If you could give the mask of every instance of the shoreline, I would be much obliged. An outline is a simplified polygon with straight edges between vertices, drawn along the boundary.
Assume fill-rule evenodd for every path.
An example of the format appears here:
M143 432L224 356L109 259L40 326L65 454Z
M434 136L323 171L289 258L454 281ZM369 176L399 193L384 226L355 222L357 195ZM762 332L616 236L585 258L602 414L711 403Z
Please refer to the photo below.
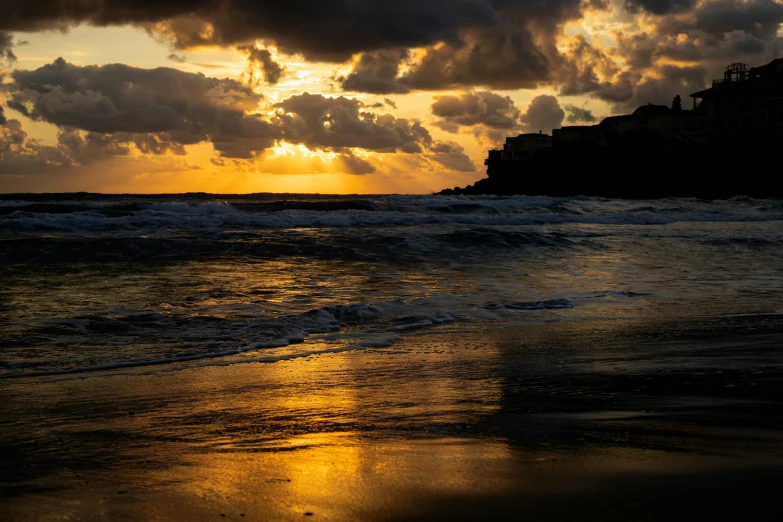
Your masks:
M783 316L757 316L671 321L540 323L486 333L406 336L395 346L263 364L252 363L186 369L172 372L89 376L62 380L43 378L0 383L9 406L7 426L0 428L0 451L7 465L0 479L1 512L9 520L34 520L56 513L76 519L125 517L134 520L186 520L220 517L254 520L301 520L307 512L322 520L460 520L530 516L543 521L570 518L613 520L644 517L735 519L748 510L757 521L774 512L774 487L783 476L782 426L783 396Z

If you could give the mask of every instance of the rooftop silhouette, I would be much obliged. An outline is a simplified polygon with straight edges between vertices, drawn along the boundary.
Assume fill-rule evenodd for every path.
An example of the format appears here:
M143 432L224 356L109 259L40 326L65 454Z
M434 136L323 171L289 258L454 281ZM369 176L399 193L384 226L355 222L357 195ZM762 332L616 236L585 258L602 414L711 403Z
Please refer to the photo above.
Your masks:
M783 57L762 66L750 68L740 62L727 66L723 79L715 79L710 88L690 94L692 109L685 109L680 95L674 96L671 107L650 104L639 107L632 114L607 117L595 126L567 126L554 130L551 137L544 134L523 134L507 138L502 148L489 150L485 163L488 177L469 187L443 190L441 194L518 194L564 196L589 196L631 198L694 197L717 199L743 195L758 197L783 197L782 185L773 165L779 162L778 147L783 137Z

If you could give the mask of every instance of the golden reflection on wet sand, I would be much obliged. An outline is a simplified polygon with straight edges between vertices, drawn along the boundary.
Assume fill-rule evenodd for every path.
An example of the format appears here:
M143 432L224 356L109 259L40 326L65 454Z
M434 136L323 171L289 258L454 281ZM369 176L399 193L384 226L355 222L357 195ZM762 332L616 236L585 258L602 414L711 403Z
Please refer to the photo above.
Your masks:
M578 498L575 507L613 491L623 491L625 477L664 477L664 481L719 468L735 471L751 465L751 460L686 456L634 448L600 447L558 448L543 442L529 447L512 438L461 432L462 427L489 421L504 409L504 381L493 368L503 363L501 342L453 334L406 337L394 347L306 357L269 364L254 363L199 367L175 371L145 369L121 375L9 382L3 390L18 443L31 443L30 460L42 470L39 477L27 480L28 493L10 497L2 510L19 520L76 520L124 518L134 520L200 520L220 517L250 520L302 520L308 512L315 520L480 519L483 512L499 518L544 515L563 498ZM508 342L519 343L514 336L503 336ZM309 350L306 344L287 348Z
M82 459L82 452L92 453L95 468L82 473L101 478L86 490L111 496L114 490L136 491L140 494L182 497L176 502L186 510L195 503L241 502L247 511L273 506L279 512L299 513L318 508L321 513L343 514L355 497L396 496L402 489L434 487L440 491L463 492L467 467L474 461L502 460L509 455L501 443L475 444L460 440L415 444L409 440L428 435L435 425L471 421L497 411L500 382L480 378L464 379L457 375L425 368L447 366L456 358L486 362L493 357L493 351L455 351L447 339L428 339L425 351L409 346L379 350L321 355L270 364L248 363L165 372L145 370L121 375L68 379L10 383L18 398L26 395L25 415L16 414L19 421L46 418L48 422L16 427L24 437L49 443L62 440L66 458ZM49 476L42 481L60 486L61 477ZM311 350L314 346L296 345L285 350ZM158 502L145 506L143 510L161 508ZM368 485L382 481L383 488ZM77 519L86 513L73 513Z
M498 474L507 464L510 454L505 445L498 443L480 443L454 440L369 442L349 433L334 433L294 438L290 444L302 448L293 452L233 453L204 455L187 467L174 471L184 483L171 494L192 499L208 510L220 505L236 514L243 512L261 519L274 513L273 518L297 518L308 512L316 514L319 519L340 520L359 518L397 508L402 504L415 503L429 494L453 495L457 496L486 493L498 487L497 480L476 480L477 465L484 468L479 474L486 478L486 470L492 467Z

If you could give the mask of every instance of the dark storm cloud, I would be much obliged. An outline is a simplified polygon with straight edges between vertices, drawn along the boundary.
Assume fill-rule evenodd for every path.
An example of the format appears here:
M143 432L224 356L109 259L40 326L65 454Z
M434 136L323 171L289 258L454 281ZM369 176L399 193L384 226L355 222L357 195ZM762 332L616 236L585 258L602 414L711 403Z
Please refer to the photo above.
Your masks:
M170 53L167 57L167 59L178 63L182 63L186 62L186 57L183 55L179 55L175 53Z
M568 122L573 123L583 122L584 123L593 123L597 121L597 117L593 114L591 110L573 105L565 105L564 108L566 112L567 116L566 118Z
M596 48L582 35L571 38L557 70L555 83L561 95L590 95L609 102L616 112L626 112L648 103L669 105L676 94L685 98L691 93L707 87L712 79L721 77L727 64L738 61L757 66L767 62L775 46L776 35L783 21L783 4L770 0L713 0L701 2L630 0L625 5L634 9L631 4L654 16L645 16L645 32L615 31L612 36L616 43L614 48Z
M0 174L32 174L59 170L92 164L98 161L120 156L130 156L136 150L148 154L159 155L168 152L180 155L185 153L184 148L175 144L163 143L155 134L130 134L124 133L108 134L89 132L85 133L74 129L63 129L58 132L56 145L46 145L29 136L20 120L10 119L0 129Z
M306 94L293 96L275 105L274 115L262 117L255 112L261 108L263 97L235 80L208 78L203 75L165 68L141 69L119 64L81 67L59 59L34 71L16 70L11 75L13 82L3 88L12 97L7 105L34 120L45 121L59 126L71 157L91 155L90 150L104 149L122 151L131 147L147 154L185 154L184 145L211 142L220 155L228 158L251 159L280 140L304 144L312 149L334 150L345 155L347 149L356 148L380 152L429 153L445 154L458 159L465 154L450 145L433 140L428 130L417 121L370 112L368 106L359 100ZM345 157L343 162L355 172L367 170L368 164L360 158Z
M143 25L153 34L181 48L205 45L247 45L256 40L273 43L285 54L298 53L311 60L343 62L358 53L370 53L358 60L353 71L341 80L346 90L373 92L377 94L406 92L410 89L433 89L456 86L533 87L539 82L550 80L551 62L558 60L555 40L558 27L568 20L578 19L585 4L593 8L603 3L578 0L337 0L291 0L284 2L259 2L248 0L218 0L150 2L139 3L129 0L33 0L13 4L4 9L0 30L32 30L48 28L65 28L80 22L102 25L130 23ZM423 61L399 79L397 66L405 60L400 49L428 48Z
M345 171L347 173L357 175L365 175L375 172L375 168L371 163L364 159L356 156L349 151L338 156L337 161Z
M450 95L444 96L437 96L431 107L431 112L440 119L435 124L447 131L456 132L459 126L469 126L482 125L496 129L510 129L519 125L519 112L511 98L486 91L479 92L467 92L457 96Z
M572 96L577 95L589 95L608 102L620 110L627 110L624 104L632 103L637 86L646 70L652 67L653 56L659 43L659 37L651 37L646 34L625 36L621 33L617 35L618 44L612 56L590 44L582 34L571 39L560 68L557 73L557 83L560 95ZM618 55L626 62L626 68L621 68L615 60Z
M58 133L55 145L46 145L29 136L19 120L10 119L5 126L0 126L0 175L32 175L52 173L75 173L79 168L120 157L125 161L134 163L144 172L150 172L150 168L155 165L168 171L198 168L186 164L180 160L151 163L145 160L146 156L135 155L134 150L151 153L142 141L155 139L155 135L137 135L85 133L72 129L64 129Z
M766 52L766 43L762 40L750 34L738 31L734 32L728 33L726 39L730 49L735 53L740 54L754 54L759 55Z
M656 15L661 15L672 12L681 12L690 10L695 5L697 0L626 0L625 4L625 8L631 12L638 12L640 9Z
M389 114L378 115L367 111L367 106L359 100L342 97L328 97L318 94L303 93L289 98L275 105L279 111L270 122L280 130L284 140L296 144L301 143L312 149L323 149L341 152L341 162L355 173L369 173L371 165L361 158L349 156L346 149L361 149L384 153L398 152L412 154L420 154L452 170L473 171L475 167L458 144L434 140L427 129L420 122L403 118L396 118Z
M466 36L466 40L459 45L449 44L429 49L421 61L400 78L401 83L413 89L434 90L472 86L482 86L501 89L518 88L534 88L540 83L550 81L551 61L534 40L532 33L523 27L509 25L491 30L477 30Z
M754 59L753 55L763 55L772 49L783 19L783 4L770 0L713 0L697 4L688 17L662 17L654 21L654 30L631 36L619 35L618 43L620 54L626 57L630 66L634 68L649 67L656 58L665 57L689 61L700 61L709 68L714 61L736 61Z
M7 121L7 120L4 114L4 110L2 106L0 106L0 125L4 125Z
M508 24L503 26L466 32L460 41L448 43L428 48L423 57L407 69L403 74L398 74L405 59L399 55L386 52L365 53L354 65L350 75L339 79L343 90L381 94L392 93L404 93L414 90L438 90L463 87L482 86L502 89L517 88L535 88L538 84L551 80L551 61L534 39L533 35L526 27Z
M766 59L767 49L775 42L766 42L750 34L739 31L734 31L725 34L723 39L718 41L690 40L686 42L678 42L669 38L660 39L650 39L645 45L650 47L652 43L652 51L644 51L651 54L647 67L651 62L653 58L665 57L684 62L701 62L706 64L711 63L722 67L731 62L740 61L754 62Z
M88 133L82 133L73 129L65 129L58 132L58 148L71 159L73 163L84 165L106 158L117 156L129 156L132 152L134 143L139 142L139 150L146 153L161 154L168 151L168 146L150 148L144 145L144 141L156 140L154 135L140 135Z
M276 130L259 118L245 113L258 108L262 96L234 80L209 78L201 74L190 73L168 68L142 69L120 64L81 67L58 59L53 63L32 71L18 70L12 72L12 96L8 105L35 120L43 120L63 128L73 128L98 133L156 133L156 139L134 139L140 149L154 151L162 147L173 151L179 146L210 140L221 153L234 157L250 157L251 151L270 147L277 137Z
M273 40L281 50L287 53L300 53L310 59L342 62L358 52L385 49L393 47L416 47L438 41L455 39L460 28L468 26L493 25L496 21L496 14L486 0L324 0L317 2L306 0L293 0L285 2L254 2L247 0L235 0L221 3L220 8L206 13L182 18L158 25L154 29L169 37L178 47L212 43L230 44L257 38ZM210 24L211 31L204 31L204 24Z
M658 69L663 75L663 79L646 79L637 85L633 98L626 103L626 108L631 109L650 103L671 106L674 96L679 94L685 100L691 93L701 90L707 82L708 74L706 68L699 66L686 66L680 67L666 64Z
M709 37L697 29L671 34L660 28L658 32L643 33L632 35L617 35L617 44L612 57L592 46L582 37L574 39L567 53L569 57L559 74L560 95L586 94L609 102L617 112L627 112L647 103L670 105L674 96L679 94L683 98L706 87L712 78L720 78L728 63L742 61L752 64L764 64L773 44L741 31L731 31L718 38ZM626 67L621 69L614 59L619 56L625 61Z
M493 25L497 19L491 4L488 0L289 0L282 2L261 2L249 0L178 0L162 2L138 2L134 0L95 0L76 2L69 0L32 0L4 6L4 16L0 21L0 29L15 30L29 30L66 27L70 24L81 22L103 25L130 23L147 23L151 30L167 38L178 47L218 44L229 45L261 39L274 41L281 50L288 53L301 53L309 58L330 61L344 61L357 52L394 47L414 47L456 38L460 27Z
M583 39L577 39L578 44L570 50L570 58L560 73L560 95L590 95L610 103L617 112L627 112L648 103L669 105L676 94L685 97L691 93L703 89L709 78L707 67L699 65L655 65L656 58L665 57L687 61L705 60L705 53L714 52L714 48L693 48L664 36L642 34L618 39L618 51L631 65L630 69L621 70L614 61L601 51L591 46ZM687 59L682 53L689 53L692 57Z
M427 158L434 161L451 170L459 172L473 172L477 169L470 159L464 153L463 147L453 142L436 142L431 149L431 153L426 155Z
M27 31L47 29L64 29L73 24L82 22L98 25L113 25L154 21L196 12L215 7L220 2L212 0L167 0L158 2L152 1L124 0L28 0L20 2L7 2L3 7L0 22L0 29Z
M134 23L181 48L202 45L226 45L252 49L260 54L252 60L253 69L269 84L279 80L283 69L265 51L249 47L257 41L276 46L284 53L301 53L306 59L342 62L355 58L351 72L337 79L343 90L378 94L405 93L409 91L483 87L497 89L535 88L542 85L556 86L564 93L590 94L610 101L633 99L636 84L646 77L640 69L654 67L654 59L688 53L712 72L715 60L732 53L761 55L771 50L770 43L783 20L783 4L772 0L624 0L626 11L645 13L647 45L613 51L611 59L628 66L608 76L594 73L588 64L593 55L584 58L561 52L558 42L564 22L580 19L584 10L609 9L608 0L342 0L267 2L244 0L176 0L140 3L132 0L33 0L5 5L0 20L0 31L64 28L80 22L102 25ZM690 41L673 43L665 39L683 34L690 36Z
M30 113L27 107L23 103L16 101L10 100L6 103L9 108L18 112L27 117L30 117Z
M271 122L281 130L285 140L294 143L302 143L311 148L358 148L383 152L401 151L410 153L419 152L431 147L433 143L429 131L418 122L389 115L379 115L367 111L364 103L359 100L342 97L332 98L317 94L305 94L293 96L275 105L280 111Z
M472 127L474 136L480 143L493 146L509 135L514 135L520 132L539 132L550 133L552 129L561 127L566 114L555 96L543 95L534 98L524 113L520 112L511 99L489 92L471 92L456 96L437 96L431 108L433 114L441 118L434 124L448 132L458 132L461 127ZM590 111L573 106L567 106L570 115L580 115L580 121L588 122L596 120Z
M521 117L521 121L523 125L528 132L538 132L551 133L552 129L561 127L565 114L556 97L548 95L541 95L534 98L531 102L527 110Z
M274 85L278 83L285 73L285 68L274 60L269 50L256 48L255 46L241 46L237 49L246 55L248 64L247 68L245 72L245 76L251 85L258 85L263 82L269 85Z
M766 63L775 45L775 34L783 17L783 6L763 0L741 3L718 1L699 4L691 16L682 19L660 18L652 31L633 35L618 35L615 53L626 61L627 69L616 76L612 83L615 87L623 84L618 80L623 79L627 88L622 91L605 91L596 85L588 86L592 94L614 103L617 110L626 111L647 103L670 104L673 97L679 94L683 98L709 85L711 79L721 78L727 64L735 62L745 62L752 66ZM571 54L575 61L582 61L585 69L595 70L602 60L584 57L603 54L599 51L592 49L585 52ZM622 97L609 98L615 92L627 95ZM771 16L780 10L781 17Z
M783 4L770 0L753 0L749 1L737 0L717 0L701 4L695 11L695 20L694 27L716 36L720 36L733 31L740 31L751 34L757 37L766 39L774 37L783 22Z
M607 2L575 0L376 0L291 0L284 2L257 2L249 0L219 0L148 2L141 4L128 0L32 0L9 6L0 20L0 29L19 29L64 28L80 22L102 25L130 23L143 25L153 34L181 48L203 45L247 46L256 41L273 44L284 53L299 53L311 60L343 62L358 54L353 70L338 80L344 90L380 94L405 93L415 89L436 89L482 86L494 88L531 88L554 81L552 71L560 66L556 40L563 23L580 18L584 8L596 9L605 8ZM255 68L269 84L280 78L282 68L259 50ZM424 55L409 65L407 49L424 48Z
M578 0L555 0L544 2L534 2L519 0L496 0L491 3L497 14L498 22L490 26L464 26L458 33L458 37L425 47L424 55L416 58L415 63L409 63L407 54L382 52L367 53L354 63L350 75L340 79L342 88L346 90L378 93L385 92L406 92L410 90L435 90L479 86L503 89L520 88L534 88L540 84L552 81L552 70L560 58L556 44L558 29L563 23L581 17L583 4ZM402 73L402 65L408 66Z
M100 137L93 135L82 136L76 131L70 130L62 131L58 134L56 146L45 145L29 137L20 120L10 119L5 126L0 127L0 174L33 174L49 172L87 164L105 158L130 154L131 147L107 137Z
M8 32L0 30L0 65L4 62L11 63L15 61L16 57L12 49L14 45L13 42L13 35Z
M410 89L398 81L400 68L404 61L408 59L408 52L404 50L386 50L361 54L359 59L354 65L350 74L336 79L345 91L363 92L377 94L384 94L407 93Z
M120 64L97 66L78 66L59 59L36 70L15 70L11 74L16 92L12 99L28 107L30 117L45 120L60 126L68 126L96 132L162 132L166 131L199 132L206 122L220 125L222 119L240 116L243 111L255 109L263 98L248 88L231 79L217 79L169 68L143 69Z
M45 146L30 138L19 120L11 119L0 127L0 174L23 174L50 171L54 168L72 165L72 160L59 147Z

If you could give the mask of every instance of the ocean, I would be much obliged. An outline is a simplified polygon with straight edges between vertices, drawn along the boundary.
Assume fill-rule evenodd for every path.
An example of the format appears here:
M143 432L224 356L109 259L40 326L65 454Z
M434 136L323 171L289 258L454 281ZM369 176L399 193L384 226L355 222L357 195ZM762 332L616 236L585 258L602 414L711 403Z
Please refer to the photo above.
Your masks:
M438 518L420 505L428 488L465 499L491 482L495 492L519 493L521 469L585 455L584 445L617 463L654 459L610 452L632 449L663 455L732 455L745 451L778 458L783 367L783 204L740 197L722 201L675 199L644 201L579 198L463 196L157 195L7 195L0 203L0 393L6 406L0 437L0 454L10 463L0 475L0 493L13 517L27 520L65 511L76 519L111 513L142 519L190 518L189 511L167 511L174 497L208 509L277 514L278 519L313 511L338 519ZM439 496L438 513L457 520L447 496ZM755 436L727 438L725 429L752 429ZM588 465L573 480L599 480ZM134 503L114 490L131 491L147 500ZM514 507L493 497L481 496L490 505ZM704 469L691 461L675 469ZM68 504L77 490L83 503ZM339 494L329 488L342 480Z
M326 352L393 346L401 336L487 330L536 322L681 318L757 313L783 313L782 207L779 201L736 198L728 201L667 200L640 202L588 198L383 196L379 197L282 197L271 195L225 199L197 196L95 196L61 200L0 202L0 261L4 273L0 299L5 348L0 356L0 378L157 365L166 371L198 365L280 360Z

